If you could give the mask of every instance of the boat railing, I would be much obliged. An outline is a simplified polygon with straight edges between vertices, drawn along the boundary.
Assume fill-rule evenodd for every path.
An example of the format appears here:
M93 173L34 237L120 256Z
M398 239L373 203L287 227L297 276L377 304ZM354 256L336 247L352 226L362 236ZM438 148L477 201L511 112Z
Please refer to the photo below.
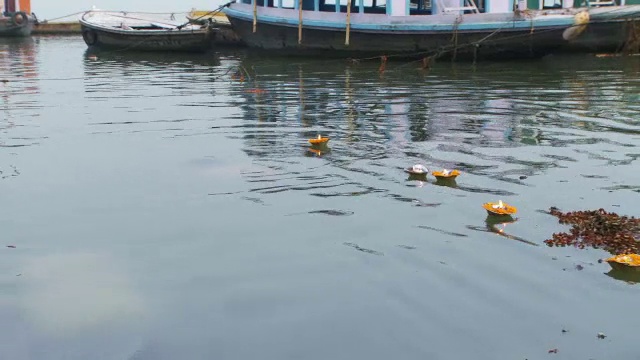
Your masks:
M443 0L437 0L439 4L438 4L440 8L441 8L443 13L452 13L470 11L474 13L479 13L479 11L474 1L475 0L464 0L463 5L464 6L452 7L447 7Z
M617 4L615 0L603 1L595 1L585 0L584 3L587 7L591 7L610 6L616 6Z

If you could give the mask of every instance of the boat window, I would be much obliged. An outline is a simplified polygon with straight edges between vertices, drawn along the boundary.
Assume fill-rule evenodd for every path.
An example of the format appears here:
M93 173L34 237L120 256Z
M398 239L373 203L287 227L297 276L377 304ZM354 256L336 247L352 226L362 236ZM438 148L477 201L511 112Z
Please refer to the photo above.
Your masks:
M544 0L543 3L543 9L562 8L562 0Z

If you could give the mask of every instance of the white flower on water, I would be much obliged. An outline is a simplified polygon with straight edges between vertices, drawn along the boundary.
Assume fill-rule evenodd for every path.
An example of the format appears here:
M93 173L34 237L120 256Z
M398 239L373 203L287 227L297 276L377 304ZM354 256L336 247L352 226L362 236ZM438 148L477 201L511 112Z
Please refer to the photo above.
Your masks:
M416 173L428 173L428 169L424 166L420 164L417 164L412 167L412 171Z

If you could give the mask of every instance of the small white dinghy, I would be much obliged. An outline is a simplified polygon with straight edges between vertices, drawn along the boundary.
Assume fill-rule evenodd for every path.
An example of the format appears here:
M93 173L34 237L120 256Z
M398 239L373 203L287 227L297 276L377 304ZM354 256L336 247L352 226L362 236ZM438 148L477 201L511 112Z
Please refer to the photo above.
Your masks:
M215 30L208 25L190 24L186 18L183 22L172 19L161 19L152 17L148 14L140 14L124 12L111 12L92 10L83 14L79 21L82 28L82 35L85 42L89 47L123 50L140 51L169 51L202 52L210 48L211 44L210 34Z

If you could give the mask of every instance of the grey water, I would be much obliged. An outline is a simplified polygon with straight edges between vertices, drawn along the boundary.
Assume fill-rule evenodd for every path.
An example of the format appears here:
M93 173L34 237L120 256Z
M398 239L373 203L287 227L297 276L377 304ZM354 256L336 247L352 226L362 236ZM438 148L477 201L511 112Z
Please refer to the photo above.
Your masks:
M80 37L35 37L24 41L0 39L0 90L0 360L291 359L637 359L639 281L611 271L604 250L547 247L542 241L567 228L545 212L553 205L563 210L600 209L638 217L640 194L640 59L591 56L552 57L533 61L470 64L441 62L424 71L417 62L390 62L381 74L378 62L267 57L236 48L199 55L142 54L88 51ZM410 179L403 169L420 163L432 170L457 168L462 174L452 183ZM493 223L481 205L499 199L519 208L513 222ZM320 135L331 138L325 148L312 148L306 140Z

